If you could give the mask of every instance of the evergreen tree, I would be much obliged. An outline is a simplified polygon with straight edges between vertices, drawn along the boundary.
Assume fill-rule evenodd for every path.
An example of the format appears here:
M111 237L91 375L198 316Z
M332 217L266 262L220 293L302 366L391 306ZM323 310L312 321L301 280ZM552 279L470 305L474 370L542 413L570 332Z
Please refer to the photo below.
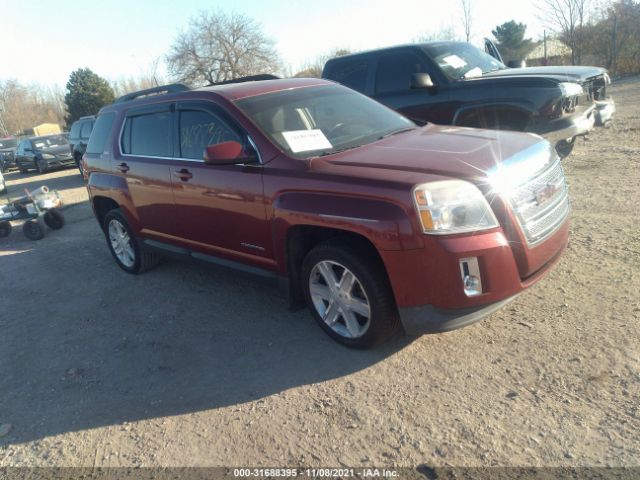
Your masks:
M97 114L100 108L113 102L115 98L113 90L107 81L93 72L88 68L81 68L72 72L66 85L67 92L65 96L65 101L68 113L66 120L68 128L76 120L83 116Z

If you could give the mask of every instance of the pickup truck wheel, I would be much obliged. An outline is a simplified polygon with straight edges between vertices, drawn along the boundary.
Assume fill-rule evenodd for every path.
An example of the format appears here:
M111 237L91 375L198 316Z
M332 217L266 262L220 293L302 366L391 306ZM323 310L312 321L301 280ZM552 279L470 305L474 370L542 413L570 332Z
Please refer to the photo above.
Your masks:
M389 338L398 329L399 321L394 299L385 271L377 258L371 255L366 255L347 243L331 241L314 248L305 258L302 268L302 278L305 297L308 306L320 326L333 338L343 344L353 348L368 348Z
M572 152L575 142L576 137L574 137L569 140L563 140L559 141L556 145L556 151L561 158L565 158Z
M107 241L108 246L118 266L128 273L134 274L141 273L155 266L159 261L157 255L147 252L140 248L140 244L132 231L120 209L115 209L108 212L105 216L103 226Z

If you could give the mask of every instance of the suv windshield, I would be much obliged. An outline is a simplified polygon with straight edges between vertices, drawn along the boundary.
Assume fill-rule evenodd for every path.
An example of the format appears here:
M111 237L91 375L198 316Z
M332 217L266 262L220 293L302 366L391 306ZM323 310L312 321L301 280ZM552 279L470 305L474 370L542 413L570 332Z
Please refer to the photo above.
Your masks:
M468 78L478 77L486 73L507 68L506 66L494 58L471 44L465 43L445 43L443 44L428 45L424 47L427 53L440 68L450 79L457 80Z
M59 136L41 137L34 138L31 140L33 145L35 149L42 150L53 148L60 146L68 145L67 137L60 135Z
M15 148L17 145L17 140L15 139L0 139L0 149L11 148Z
M373 142L385 136L416 128L415 123L369 98L354 91L338 85L324 85L287 90L265 94L240 100L235 103L258 127L284 151L296 158L308 158L353 148Z

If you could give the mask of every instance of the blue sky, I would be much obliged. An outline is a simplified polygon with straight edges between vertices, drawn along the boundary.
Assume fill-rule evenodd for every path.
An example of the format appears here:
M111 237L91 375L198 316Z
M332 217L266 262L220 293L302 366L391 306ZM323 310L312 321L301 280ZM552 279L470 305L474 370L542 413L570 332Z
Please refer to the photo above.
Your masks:
M217 9L247 14L259 22L267 35L274 39L283 61L295 72L318 56L336 47L344 47L359 50L409 42L421 34L452 26L461 34L459 0L322 0L318 1L266 0L242 0L235 2L211 0L83 0L36 1L32 0L0 0L0 37L2 44L0 59L0 80L15 78L22 82L64 86L71 70L86 66L108 79L115 80L148 71L155 58L163 57L179 31L187 27L189 18L206 9ZM528 36L538 38L543 33L532 1L523 0L472 0L474 15L473 31L475 40L479 41L500 23L513 19L528 24Z

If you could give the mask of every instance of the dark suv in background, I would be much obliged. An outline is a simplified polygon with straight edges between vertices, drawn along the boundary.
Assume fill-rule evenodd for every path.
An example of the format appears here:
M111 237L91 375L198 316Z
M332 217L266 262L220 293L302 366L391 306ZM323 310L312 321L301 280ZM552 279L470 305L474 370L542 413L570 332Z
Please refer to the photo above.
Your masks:
M96 116L84 116L72 124L69 135L69 142L73 157L78 168L81 174L83 174L82 157L84 155L95 120Z
M6 137L4 138L0 138L0 172L3 172L9 168L15 166L15 153L18 141L15 137Z
M336 81L365 94L398 111L419 124L429 123L532 132L543 136L555 145L560 156L569 155L577 136L586 135L596 125L603 125L610 121L615 110L614 103L606 96L610 79L603 68L569 66L519 68L509 68L497 59L468 43L460 42L434 42L387 48L329 59L321 77Z

